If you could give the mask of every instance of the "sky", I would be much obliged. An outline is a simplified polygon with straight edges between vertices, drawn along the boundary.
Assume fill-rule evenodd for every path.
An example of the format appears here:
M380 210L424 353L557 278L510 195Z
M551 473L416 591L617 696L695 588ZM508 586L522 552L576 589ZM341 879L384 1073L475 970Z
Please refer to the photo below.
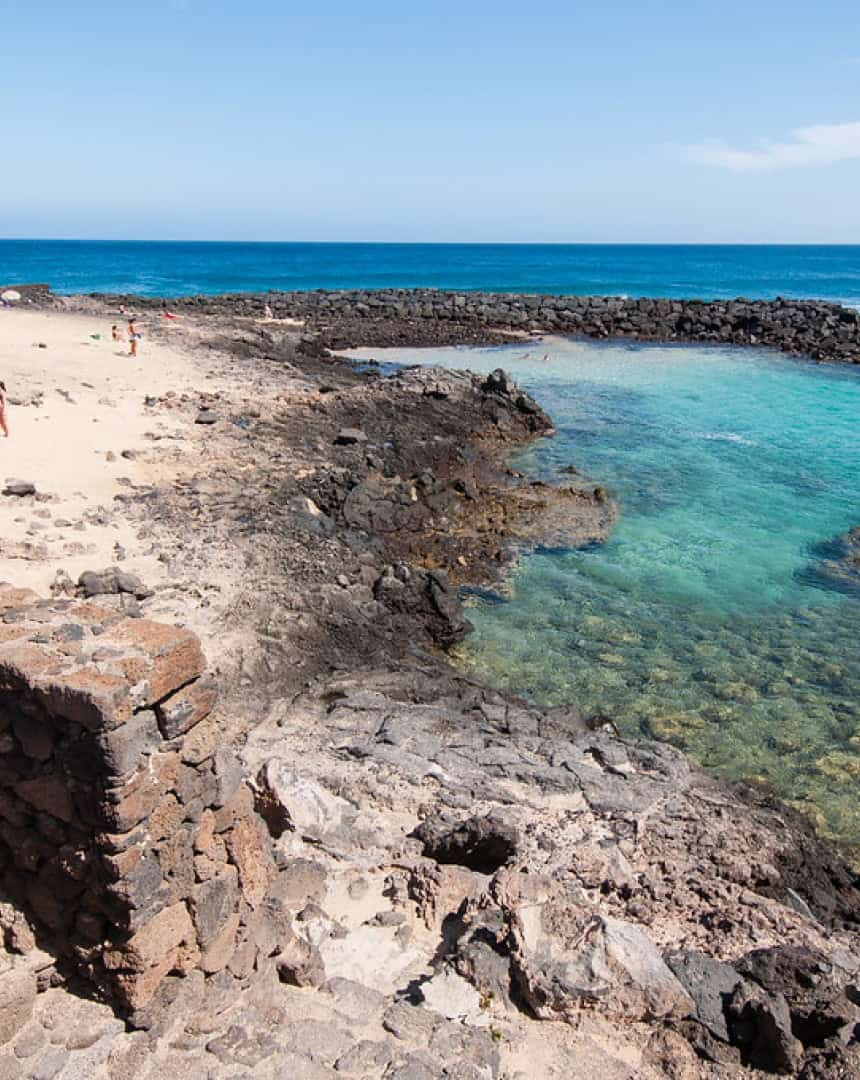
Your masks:
M259 240L597 242L860 242L860 4L846 0L751 0L588 3L494 0L293 3L289 0L149 0L145 3L31 1L5 4L0 24L0 88L4 109L0 137L0 237Z

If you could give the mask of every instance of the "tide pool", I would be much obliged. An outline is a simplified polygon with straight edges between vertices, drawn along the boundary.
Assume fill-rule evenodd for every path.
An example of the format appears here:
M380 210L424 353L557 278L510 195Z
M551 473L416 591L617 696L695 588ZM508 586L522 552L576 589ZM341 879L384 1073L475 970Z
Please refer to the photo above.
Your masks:
M584 550L542 550L524 556L517 570L511 600L467 599L475 631L455 652L455 661L488 682L546 704L576 703L586 714L610 717L622 731L667 739L719 776L767 782L784 799L808 812L824 833L860 847L860 597L825 588L816 574L824 542L860 523L860 372L791 360L766 351L557 341L483 349L363 351L362 355L405 363L433 363L482 371L504 366L552 415L558 432L518 453L514 465L545 478L562 481L561 467L572 464L618 497L623 513L609 542Z

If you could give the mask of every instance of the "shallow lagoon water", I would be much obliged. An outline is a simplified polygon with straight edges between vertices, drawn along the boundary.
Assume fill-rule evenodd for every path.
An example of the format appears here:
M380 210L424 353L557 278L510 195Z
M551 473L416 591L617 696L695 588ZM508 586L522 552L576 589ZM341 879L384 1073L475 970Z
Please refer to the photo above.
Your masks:
M849 369L815 365L756 350L557 341L482 349L399 350L374 353L380 359L489 371L502 365L551 412L558 435L540 440L516 456L514 465L544 478L561 479L560 469L570 463L618 496L623 513L609 542L583 550L545 550L525 555L516 571L513 600L471 596L469 614L476 630L456 652L456 662L498 686L547 704L574 702L586 713L610 716L623 731L667 739L721 777L763 780L812 816L823 832L860 849L860 596L828 590L816 578L822 543L860 523L860 373Z

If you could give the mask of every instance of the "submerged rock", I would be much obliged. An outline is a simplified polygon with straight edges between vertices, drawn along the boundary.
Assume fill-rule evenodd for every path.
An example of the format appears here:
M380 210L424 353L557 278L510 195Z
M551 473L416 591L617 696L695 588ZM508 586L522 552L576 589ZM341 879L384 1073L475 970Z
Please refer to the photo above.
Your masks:
M860 525L820 546L819 551L822 558L809 566L806 572L807 578L821 586L839 591L860 595Z

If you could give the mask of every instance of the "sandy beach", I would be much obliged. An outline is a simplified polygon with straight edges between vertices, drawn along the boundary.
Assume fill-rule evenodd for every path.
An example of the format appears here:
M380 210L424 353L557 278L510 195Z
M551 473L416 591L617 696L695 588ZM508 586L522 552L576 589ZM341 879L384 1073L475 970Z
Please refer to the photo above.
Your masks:
M117 562L147 580L160 581L165 567L146 552L129 523L113 511L113 498L133 485L165 479L167 467L161 454L156 465L153 452L159 442L178 438L179 424L146 406L146 398L193 391L195 370L183 350L145 336L138 359L130 358L122 321L123 342L112 342L110 317L6 310L0 316L0 371L7 388L10 437L2 440L2 480L26 480L36 484L36 501L10 495L0 498L0 577L47 594L59 568L75 578L83 571Z

